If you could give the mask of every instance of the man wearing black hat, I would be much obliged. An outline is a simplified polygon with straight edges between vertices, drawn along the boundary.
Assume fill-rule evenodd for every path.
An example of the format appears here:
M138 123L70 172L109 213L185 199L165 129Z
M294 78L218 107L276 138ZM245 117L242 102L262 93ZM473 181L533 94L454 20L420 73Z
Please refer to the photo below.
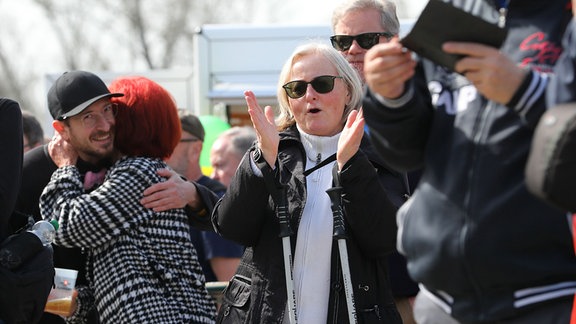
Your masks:
M48 106L53 119L53 127L60 132L64 132L69 135L69 143L77 150L79 157L77 165L83 176L97 173L111 165L114 148L114 122L115 106L110 103L110 97L123 96L118 93L110 93L105 83L95 74L82 71L73 71L62 74L53 84L48 93ZM36 221L41 219L38 203L42 191L57 167L53 161L55 152L55 145L63 145L53 139L50 143L36 148L25 154L23 164L22 184L17 203L16 210L22 213L33 216ZM54 261L55 267L74 269L79 271L76 285L81 299L86 292L87 282L85 269L86 255L79 249L65 248L54 245ZM45 313L40 323L65 323L61 317ZM28 220L25 219L11 219L12 227L19 228ZM88 323L98 323L98 315L93 311L88 317Z
M63 74L54 83L48 93L48 107L54 120L53 124L56 134L50 143L33 149L24 155L22 182L16 209L19 213L33 216L35 220L40 220L39 197L57 167L55 160L62 159L60 152L70 145L78 155L76 164L83 178L85 190L89 191L102 183L107 168L112 164L114 159L115 115L117 106L109 101L111 97L123 96L123 94L110 92L104 82L95 74L83 71L72 71ZM76 283L79 305L73 316L84 319L88 323L99 323L98 316L92 304L92 294L88 287L86 268L86 254L79 249L73 249L54 246L54 263L55 267L79 270ZM164 183L159 190L177 194L172 195L187 198L194 197L187 201L163 201L162 207L168 209L180 207L190 202L190 207L197 209L199 204L210 212L217 197L206 188L191 189L196 187L184 182L176 175ZM45 313L40 323L65 323L61 317ZM24 218L11 219L12 228L20 228L28 221ZM189 213L193 213L194 209L188 208Z

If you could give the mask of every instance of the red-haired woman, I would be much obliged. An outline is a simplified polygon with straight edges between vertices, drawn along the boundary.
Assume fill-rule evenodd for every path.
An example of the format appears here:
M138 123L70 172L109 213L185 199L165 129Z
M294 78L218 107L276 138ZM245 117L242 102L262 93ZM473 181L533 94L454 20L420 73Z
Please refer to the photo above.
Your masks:
M190 238L188 217L183 208L159 212L144 208L140 202L144 189L163 180L157 173L158 169L167 167L163 160L169 156L180 139L181 128L175 103L171 95L157 83L143 77L122 77L110 84L110 90L125 95L112 101L117 107L115 144L119 154L118 160L108 172L104 183L89 194L85 194L77 169L73 164L60 167L53 175L41 198L41 210L44 218L56 217L60 223L60 229L56 236L56 244L86 248L90 251L91 283L97 308L103 323L213 323L215 315L215 306L204 285L205 280ZM98 115L97 122L106 116Z

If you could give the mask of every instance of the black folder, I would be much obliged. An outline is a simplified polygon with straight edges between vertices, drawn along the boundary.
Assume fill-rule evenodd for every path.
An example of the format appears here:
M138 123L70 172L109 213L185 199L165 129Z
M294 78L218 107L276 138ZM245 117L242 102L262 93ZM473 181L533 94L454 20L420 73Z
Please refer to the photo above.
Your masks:
M443 43L449 41L456 41L482 43L499 49L507 35L507 30L484 20L452 5L439 0L430 0L422 12L411 30L401 41L404 46L421 56L428 59L453 71L455 63L463 57L459 55L448 54L441 49Z

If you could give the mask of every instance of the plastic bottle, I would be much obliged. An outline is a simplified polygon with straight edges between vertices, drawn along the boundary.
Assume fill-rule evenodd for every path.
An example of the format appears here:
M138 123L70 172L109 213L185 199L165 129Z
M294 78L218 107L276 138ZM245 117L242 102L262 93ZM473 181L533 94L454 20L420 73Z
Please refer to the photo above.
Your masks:
M50 246L54 239L55 233L59 226L58 222L54 220L49 221L42 221L36 222L30 230L9 236L0 246L0 266L12 270L18 268L36 255L42 251L42 247Z
M57 220L53 219L49 221L42 220L35 223L29 231L37 236L41 241L44 246L48 246L54 241L55 233L59 226Z

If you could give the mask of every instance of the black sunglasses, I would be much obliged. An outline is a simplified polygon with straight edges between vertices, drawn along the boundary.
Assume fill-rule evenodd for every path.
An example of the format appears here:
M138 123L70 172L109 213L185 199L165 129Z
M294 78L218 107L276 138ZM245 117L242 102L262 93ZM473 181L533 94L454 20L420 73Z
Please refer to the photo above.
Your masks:
M379 43L379 37L382 36L386 37L388 41L394 36L392 33L386 32L382 32L380 33L365 33L357 35L335 35L330 37L331 43L334 48L339 51L344 51L348 50L351 46L354 40L356 40L359 46L365 49L370 49L375 45Z
M316 77L309 82L301 80L291 81L282 86L289 98L295 99L299 98L305 95L307 91L307 85L310 84L316 92L323 94L328 93L332 91L334 87L334 80L337 78L343 78L340 76L335 76L325 75Z

